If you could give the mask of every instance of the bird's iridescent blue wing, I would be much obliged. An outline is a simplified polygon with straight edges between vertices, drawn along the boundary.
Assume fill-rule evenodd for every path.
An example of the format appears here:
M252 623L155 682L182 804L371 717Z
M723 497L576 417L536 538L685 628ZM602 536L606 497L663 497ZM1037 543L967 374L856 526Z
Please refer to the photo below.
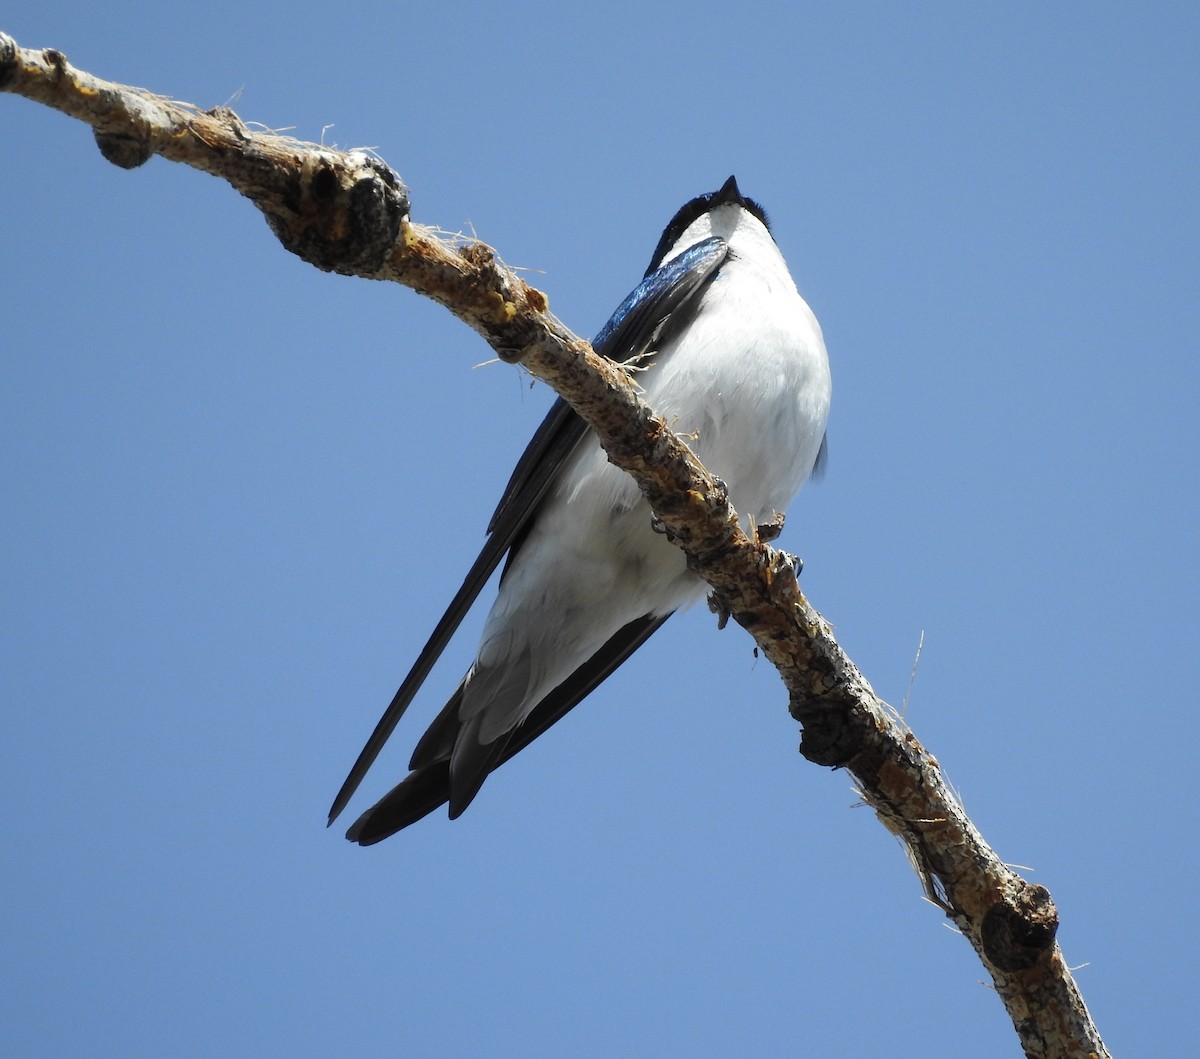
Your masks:
M724 240L713 237L697 243L643 279L625 299L591 343L598 354L623 363L652 351L668 321L686 314L687 306L714 276L729 252ZM496 537L504 537L506 530L512 533L504 547L505 551L516 538L559 470L587 430L584 421L561 398L556 401L519 460L487 529Z

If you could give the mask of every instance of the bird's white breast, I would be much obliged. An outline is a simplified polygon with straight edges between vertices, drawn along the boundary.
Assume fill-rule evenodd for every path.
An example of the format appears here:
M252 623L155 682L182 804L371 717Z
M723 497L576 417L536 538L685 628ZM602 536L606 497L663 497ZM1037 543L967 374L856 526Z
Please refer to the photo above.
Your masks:
M703 464L727 484L731 502L741 516L764 521L785 508L814 466L824 433L830 398L829 370L820 327L798 292L768 231L745 211L731 207L708 214L683 235L678 251L715 231L730 243L730 256L703 293L695 319L657 352L649 369L637 377L647 401L693 449ZM632 478L609 463L597 441L589 434L567 466L506 575L502 590L487 621L475 669L478 677L521 660L522 680L528 678L525 713L625 624L647 614L664 615L704 597L705 585L687 570L682 552L652 528L652 513ZM487 742L524 717L488 716L480 737ZM718 231L721 221L732 218L729 231Z

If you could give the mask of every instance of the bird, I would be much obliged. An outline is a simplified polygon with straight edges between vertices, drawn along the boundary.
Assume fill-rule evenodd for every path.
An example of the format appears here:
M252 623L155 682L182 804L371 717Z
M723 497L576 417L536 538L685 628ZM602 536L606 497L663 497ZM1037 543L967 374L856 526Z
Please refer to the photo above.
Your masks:
M473 663L412 752L408 776L355 820L345 837L363 846L378 843L448 802L451 820L468 808L487 776L568 713L640 647L673 613L704 598L708 586L687 568L685 554L662 533L634 479L611 464L586 423L559 398L521 456L488 526L486 544L358 757L330 809L330 825L347 805L462 620L503 558L504 567ZM762 526L779 517L808 477L824 466L832 379L820 324L797 289L759 203L742 195L733 175L717 191L697 196L680 207L662 233L645 275L595 337L595 352L632 367L647 404L684 438L703 464L719 479L737 513Z

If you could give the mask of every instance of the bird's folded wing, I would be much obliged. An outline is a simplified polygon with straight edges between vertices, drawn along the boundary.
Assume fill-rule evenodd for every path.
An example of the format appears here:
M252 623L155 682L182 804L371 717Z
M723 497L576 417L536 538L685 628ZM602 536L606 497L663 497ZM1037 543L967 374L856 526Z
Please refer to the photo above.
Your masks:
M331 806L329 817L330 825L349 801L459 625L507 551L515 554L527 533L531 518L564 465L587 431L586 423L561 399L557 400L520 458L488 527L489 538L358 757ZM728 254L728 244L715 236L699 242L646 277L624 301L595 339L593 349L610 359L623 362L652 352L671 316L685 310L716 273Z

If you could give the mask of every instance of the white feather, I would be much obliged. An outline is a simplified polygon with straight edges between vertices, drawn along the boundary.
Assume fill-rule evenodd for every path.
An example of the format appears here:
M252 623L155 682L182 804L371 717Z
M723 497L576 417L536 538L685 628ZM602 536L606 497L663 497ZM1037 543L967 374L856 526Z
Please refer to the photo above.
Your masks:
M682 235L665 261L712 234L727 241L731 253L702 295L694 321L658 350L651 369L639 376L648 404L687 440L703 464L728 485L730 501L741 516L763 522L785 509L813 468L825 431L831 391L827 354L819 325L798 291L766 226L740 205L726 204L700 216ZM487 620L477 658L467 679L460 715L463 722L479 715L478 740L488 744L521 722L544 696L601 648L618 629L643 615L664 615L703 598L706 586L687 570L682 552L651 527L651 512L632 478L610 464L595 438L588 437L572 459L514 559Z

